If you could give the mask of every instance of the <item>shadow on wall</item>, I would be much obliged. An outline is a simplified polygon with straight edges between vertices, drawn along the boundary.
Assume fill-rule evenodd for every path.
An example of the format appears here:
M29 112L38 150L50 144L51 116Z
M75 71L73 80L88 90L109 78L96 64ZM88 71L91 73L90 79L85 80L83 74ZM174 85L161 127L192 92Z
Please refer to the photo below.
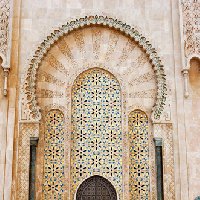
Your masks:
M189 145L188 150L188 155L190 155L189 162L190 183L191 190L190 191L191 198L189 199L200 200L200 196L197 196L199 193L200 174L199 171L199 156L200 150L198 145L200 141L199 135L200 123L199 124L200 118L200 67L200 59L196 58L192 58L190 61L189 79L190 81L190 91L191 97L190 101L191 105L190 110L188 113L189 123L190 128L187 136ZM197 197L195 198L196 195Z
M198 126L199 126L200 112L200 103L199 105L200 99L200 59L196 58L192 58L190 62L190 68L189 75L191 91L192 105L192 112L194 123Z
M200 59L196 58L192 58L190 62L190 70L189 75L190 83L192 91L192 96L195 97L199 97L200 99Z
M3 60L0 56L0 98L3 94L3 69L2 66Z

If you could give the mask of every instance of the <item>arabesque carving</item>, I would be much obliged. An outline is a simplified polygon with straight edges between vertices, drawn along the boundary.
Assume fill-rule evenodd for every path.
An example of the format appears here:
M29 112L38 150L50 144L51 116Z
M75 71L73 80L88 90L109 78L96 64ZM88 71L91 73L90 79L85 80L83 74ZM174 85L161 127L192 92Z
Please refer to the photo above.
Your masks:
M9 73L10 65L10 56L11 36L10 38L11 30L11 21L12 17L10 16L11 14L11 6L12 0L0 0L0 59L2 59L1 67L2 66L4 70L4 84L3 93L5 97L7 94L7 89L8 85L7 85Z
M18 178L17 200L28 199L28 192L26 191L29 191L29 174L30 154L30 138L33 137L39 137L39 124L35 123L30 124L22 123L24 124L20 124L20 134L18 154Z
M10 36L9 36L11 32L10 27L9 28L10 24L11 16L10 18L11 10L11 0L0 0L0 36L0 57L1 57L3 61L2 66L4 68L9 68L10 66L9 61L10 63L10 57L9 59L10 51L9 45L10 40Z
M164 196L166 200L175 200L175 185L174 166L174 158L173 139L173 129L172 124L168 123L170 124L154 124L154 137L162 138L163 142L163 169L164 177L163 175L164 192Z
M24 116L21 120L32 121L39 121L41 117L40 109L37 102L36 95L36 76L39 65L43 59L45 55L51 47L59 38L72 32L73 31L84 27L102 25L100 26L109 27L119 31L137 43L146 53L148 57L152 64L157 82L157 100L153 109L152 118L154 120L159 120L165 104L166 100L166 81L164 69L163 65L157 53L156 49L152 47L151 43L134 28L116 19L100 16L88 16L69 22L57 29L43 41L35 52L35 54L32 59L25 78L25 82L23 86L22 107L22 111ZM66 45L64 46L60 46L61 50L66 53L71 60L72 64L76 65L73 58L74 57L70 57L70 52ZM97 38L96 43L97 47L94 49L98 51L98 38ZM129 50L129 46L127 46L127 51ZM97 35L95 37L98 37L98 32ZM125 57L121 60L126 59Z
M198 55L200 58L200 33L199 35L200 29L200 1L198 0L185 0L183 1L182 2L183 21L184 44L186 46L184 47L185 51L185 57L188 58L192 56L193 55Z

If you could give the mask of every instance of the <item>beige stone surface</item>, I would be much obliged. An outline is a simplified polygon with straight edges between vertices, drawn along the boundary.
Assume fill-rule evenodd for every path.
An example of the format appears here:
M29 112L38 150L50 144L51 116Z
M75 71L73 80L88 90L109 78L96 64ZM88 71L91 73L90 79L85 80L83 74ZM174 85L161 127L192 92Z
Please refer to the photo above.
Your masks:
M127 39L120 36L112 31L104 29L102 30L89 28L75 33L71 34L57 43L50 51L42 63L39 70L39 78L37 86L37 94L39 105L43 108L48 105L57 104L65 107L69 110L70 92L70 88L77 75L88 68L96 67L100 67L108 70L115 75L122 85L127 97L123 100L127 102L127 113L134 109L139 108L144 110L150 114L154 102L155 84L151 68L142 52L133 44L129 44ZM32 5L32 2L22 1L22 11L21 38L20 73L25 72L24 68L29 65L26 57L30 57L34 53L34 49L45 37L53 29L59 25L63 24L69 19L92 14L107 15L118 19L137 27L143 33L149 37L154 46L165 45L159 49L159 52L164 62L169 58L173 61L170 56L171 52L170 43L161 42L163 37L167 40L173 40L168 36L171 28L169 23L165 22L170 14L169 1L165 4L169 9L164 9L161 2L135 1L123 1L121 7L121 2L115 2L106 1L99 3L93 0L93 5L88 6L88 3L78 2L73 1L65 2L57 1L57 6L50 9L42 4ZM65 67L66 75L58 70L52 69L61 65ZM30 51L26 51L26 45L34 47ZM27 7L32 6L32 12L27 12ZM156 10L160 10L161 16L158 14L154 15ZM131 6L135 7L135 12L132 12ZM68 111L67 118L70 119L70 114ZM166 71L169 65L165 65ZM65 85L69 85L66 91ZM22 42L25 38L26 43ZM164 53L167 57L163 58ZM165 23L164 27L161 23ZM127 198L126 194L123 198ZM146 18L150 19L147 22Z
M59 40L50 50L42 62L38 71L36 91L36 95L38 99L38 103L42 110L50 109L52 106L59 108L65 113L68 120L71 121L71 92L73 84L77 76L84 71L96 67L107 70L114 75L119 82L121 87L124 108L123 112L125 116L124 123L127 121L128 114L133 110L139 108L145 112L150 113L155 101L156 86L154 73L151 65L146 55L136 43L116 31L101 27L94 27L76 31L75 31ZM125 199L128 197L128 189L127 187L123 193ZM128 180L128 176L127 171L124 171L124 180ZM70 125L67 129L67 133L70 134ZM123 168L128 168L127 164L125 163ZM66 157L66 164L70 158ZM65 142L70 144L70 139ZM123 159L126 159L126 155L123 155ZM155 187L152 191L155 195ZM126 130L125 125L122 130ZM152 185L156 185L155 184L152 180ZM124 141L124 149L126 145ZM154 160L154 156L150 158ZM128 185L128 182L123 183ZM151 193L150 196L154 196Z
M3 97L3 70L0 68L0 200L11 200L11 184L13 188L12 199L16 199L18 194L17 188L18 170L19 137L21 133L19 129L19 120L22 112L20 103L23 81L33 55L40 43L54 30L71 19L75 19L87 15L101 15L116 18L135 27L150 40L151 44L156 47L163 62L166 74L168 92L167 103L163 115L163 120L172 125L162 125L163 129L172 134L173 138L167 138L173 145L174 155L175 187L175 200L192 200L200 194L200 150L199 146L200 140L199 134L200 124L200 90L199 59L194 59L190 62L189 77L189 97L184 99L184 86L181 70L185 68L184 41L181 24L186 15L182 19L182 10L178 0L59 0L13 0L13 12L11 62L11 68L9 78L8 97ZM37 86L37 99L42 109L48 109L53 105L58 105L70 109L70 98L71 87L76 77L84 70L94 67L101 67L113 73L121 83L124 90L124 102L126 100L125 115L135 108L143 109L150 117L151 109L155 102L156 83L151 64L147 60L143 51L133 42L128 41L127 37L107 28L94 27L76 31L58 41L51 49L40 65ZM64 71L55 68L60 65L64 67ZM66 112L68 120L70 120L70 112ZM69 153L66 159L70 162ZM128 199L128 195L124 195L124 199ZM174 199L169 195L166 199ZM195 45L195 52L199 51ZM170 126L170 130L164 127ZM157 133L151 128L151 132ZM125 118L124 124L128 123ZM125 185L126 191L129 186ZM26 196L20 199L27 199ZM191 54L187 50L187 55Z
M200 140L199 136L200 124L200 60L196 58L195 60L195 58L190 61L189 79L190 87L190 97L187 99L186 104L186 112L187 114L185 124L186 122L187 132L187 154L188 170L189 192L189 198L192 198L199 195L200 183L200 175L199 171L200 157L200 150L199 146Z

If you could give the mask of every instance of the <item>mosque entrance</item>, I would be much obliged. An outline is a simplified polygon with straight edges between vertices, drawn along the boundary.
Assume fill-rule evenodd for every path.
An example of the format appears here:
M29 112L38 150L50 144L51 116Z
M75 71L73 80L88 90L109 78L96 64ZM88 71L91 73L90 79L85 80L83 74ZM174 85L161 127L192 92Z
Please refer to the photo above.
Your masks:
M112 184L106 179L100 176L92 176L84 181L80 186L77 192L76 199L77 200L117 200L117 196L116 191Z

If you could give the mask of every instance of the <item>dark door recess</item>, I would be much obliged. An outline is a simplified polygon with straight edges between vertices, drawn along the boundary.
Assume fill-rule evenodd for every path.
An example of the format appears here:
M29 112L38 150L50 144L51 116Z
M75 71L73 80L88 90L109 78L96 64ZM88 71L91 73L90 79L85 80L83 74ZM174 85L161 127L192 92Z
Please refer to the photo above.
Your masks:
M77 192L76 199L77 200L117 200L117 196L116 191L112 184L106 179L100 176L92 176L83 182L80 186Z

